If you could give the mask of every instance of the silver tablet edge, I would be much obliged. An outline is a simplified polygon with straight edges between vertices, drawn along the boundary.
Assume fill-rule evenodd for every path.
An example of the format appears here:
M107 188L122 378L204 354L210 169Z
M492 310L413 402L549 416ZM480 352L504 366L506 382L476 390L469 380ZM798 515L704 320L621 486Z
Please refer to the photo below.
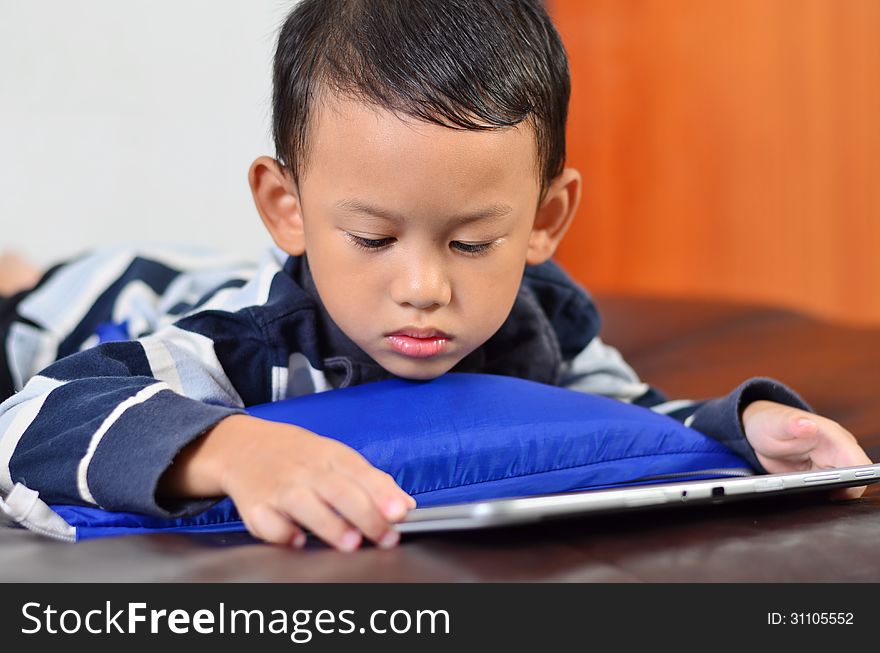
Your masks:
M783 474L770 474L745 477L720 478L641 485L515 498L497 499L416 509L395 527L401 533L426 531L471 529L511 524L521 524L559 516L624 511L655 506L694 505L812 490L819 488L851 487L880 482L880 464Z

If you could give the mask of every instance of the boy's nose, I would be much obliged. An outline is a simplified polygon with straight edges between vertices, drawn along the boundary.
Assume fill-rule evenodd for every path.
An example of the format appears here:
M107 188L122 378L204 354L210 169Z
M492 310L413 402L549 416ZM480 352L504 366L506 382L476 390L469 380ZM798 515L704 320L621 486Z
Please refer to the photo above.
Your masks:
M394 301L403 306L407 305L420 309L426 309L436 305L441 306L447 305L451 299L451 286L441 266L429 264L422 260L409 266L394 278L391 288L391 294Z

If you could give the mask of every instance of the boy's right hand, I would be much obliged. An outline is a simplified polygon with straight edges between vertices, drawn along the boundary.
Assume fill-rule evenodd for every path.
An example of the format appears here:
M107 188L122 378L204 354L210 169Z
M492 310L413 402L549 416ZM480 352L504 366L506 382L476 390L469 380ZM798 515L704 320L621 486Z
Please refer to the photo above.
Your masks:
M313 433L300 427L267 421L244 415L235 415L224 419L205 435L184 449L163 477L160 490L163 494L177 496L230 496L249 531L255 536L269 542L300 547L306 542L303 526L339 550L350 551L359 547L363 535L383 547L393 547L400 537L390 524L403 518L416 502L398 486L390 475L374 467L356 451L337 441Z

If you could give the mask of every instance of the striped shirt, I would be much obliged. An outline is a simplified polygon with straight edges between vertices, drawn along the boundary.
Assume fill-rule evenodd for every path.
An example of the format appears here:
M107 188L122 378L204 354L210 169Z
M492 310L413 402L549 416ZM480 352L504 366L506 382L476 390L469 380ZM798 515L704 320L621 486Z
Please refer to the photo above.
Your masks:
M121 248L96 252L54 269L34 290L16 299L13 307L5 309L5 374L14 393L0 405L0 492L4 497L17 482L36 490L45 502L87 505L168 517L192 514L210 505L205 500L156 500L157 483L180 450L224 418L256 404L392 377L350 340L333 322L320 300L305 257L291 257L273 247L257 265L179 250L133 251ZM723 398L668 401L660 391L641 381L619 353L599 338L600 318L593 300L555 262L527 267L513 309L501 329L451 371L509 375L614 398L665 413L726 444L763 472L742 430L740 412L751 400L764 399L809 409L795 393L770 378L749 379Z

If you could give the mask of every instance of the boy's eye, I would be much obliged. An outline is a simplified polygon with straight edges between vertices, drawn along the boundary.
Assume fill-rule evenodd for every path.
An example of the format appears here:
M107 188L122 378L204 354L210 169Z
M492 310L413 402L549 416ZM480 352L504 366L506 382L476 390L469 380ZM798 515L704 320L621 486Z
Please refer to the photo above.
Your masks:
M365 250L374 251L383 249L390 245L395 239L391 237L376 239L372 239L346 232L346 236L355 246ZM486 253L498 243L498 241L493 241L485 243L468 243L460 241L451 241L450 247L464 254L474 256Z
M463 253L471 255L479 255L487 252L496 245L498 241L493 241L485 243L467 243L459 241L453 241L451 244L452 247Z
M376 250L381 249L391 243L395 239L388 237L390 238L372 239L366 238L349 233L346 233L347 236L355 246L368 250Z

